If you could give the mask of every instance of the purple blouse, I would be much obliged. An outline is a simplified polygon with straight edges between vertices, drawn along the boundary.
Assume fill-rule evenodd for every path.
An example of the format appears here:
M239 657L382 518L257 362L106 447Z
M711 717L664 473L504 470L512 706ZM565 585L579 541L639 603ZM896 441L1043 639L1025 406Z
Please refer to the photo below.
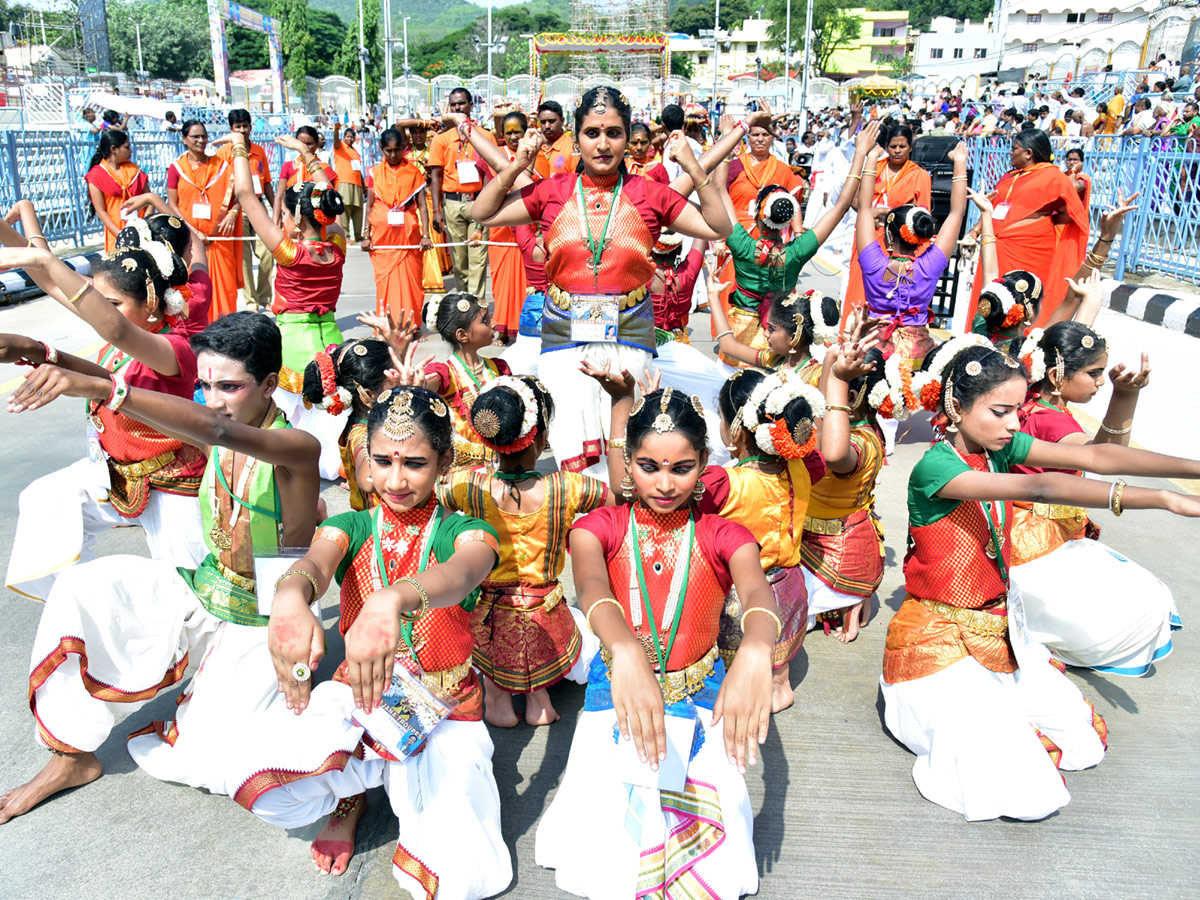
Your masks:
M948 263L946 256L936 245L932 245L913 261L911 274L894 281L891 277L885 278L889 260L878 242L872 242L859 256L864 292L871 314L876 317L893 318L899 314L903 326L928 324L929 307L937 282Z

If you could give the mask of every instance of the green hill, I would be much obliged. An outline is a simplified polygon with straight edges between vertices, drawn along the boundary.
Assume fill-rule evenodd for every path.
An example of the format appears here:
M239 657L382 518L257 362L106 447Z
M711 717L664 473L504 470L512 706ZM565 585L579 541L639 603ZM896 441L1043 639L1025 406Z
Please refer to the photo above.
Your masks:
M393 37L400 38L403 18L409 15L409 39L414 48L417 44L439 39L469 25L477 19L486 16L486 8L463 0L441 0L421 3L414 0L392 0L393 24ZM335 12L350 24L357 21L357 0L310 0L310 6ZM565 16L565 3L548 0L533 0L525 4L533 11L556 11ZM503 6L520 4L522 0L513 0ZM502 8L499 1L494 8L494 12Z

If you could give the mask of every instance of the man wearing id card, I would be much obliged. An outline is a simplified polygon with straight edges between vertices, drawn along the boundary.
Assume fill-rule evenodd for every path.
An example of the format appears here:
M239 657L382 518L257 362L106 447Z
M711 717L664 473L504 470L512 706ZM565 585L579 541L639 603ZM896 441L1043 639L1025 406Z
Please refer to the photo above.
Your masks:
M355 147L357 135L353 128L348 128L342 135L341 123L334 123L333 139L333 161L338 183L338 191L342 197L345 207L342 222L348 240L361 241L363 236L364 179L362 159L359 152Z
M428 160L433 202L433 226L435 241L463 244L449 248L457 287L481 299L485 296L487 266L487 248L483 246L467 247L465 243L477 228L469 213L471 204L483 186L482 170L479 156L469 142L470 119L472 108L471 93L466 87L454 89L449 96L449 112L466 115L469 119L458 129L449 129L438 134L432 139Z
M268 306L270 301L271 277L274 267L274 258L260 238L252 243L246 242L242 252L243 298L247 310L256 311ZM249 141L248 150L254 191L260 202L265 198L270 207L274 207L274 189L271 178L269 161L263 146ZM252 119L247 109L231 109L228 114L230 131L249 135L253 127ZM217 156L227 162L231 161L232 143L224 143L218 152ZM248 217L242 216L243 231L246 237L257 237ZM259 264L256 278L253 265L256 258Z

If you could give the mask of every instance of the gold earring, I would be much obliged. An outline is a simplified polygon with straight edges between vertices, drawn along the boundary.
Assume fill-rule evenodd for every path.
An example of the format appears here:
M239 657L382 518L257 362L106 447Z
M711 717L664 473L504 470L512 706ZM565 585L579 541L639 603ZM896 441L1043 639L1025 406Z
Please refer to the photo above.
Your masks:
M1050 379L1053 389L1051 395L1057 397L1061 396L1061 388L1062 384L1065 379L1065 362L1060 352L1056 347L1055 351L1056 361L1055 365L1050 374Z
M631 501L634 497L635 487L629 471L629 460L627 455L625 461L625 472L620 485L620 490L622 495L627 501Z
M692 491L692 498L697 504L701 502L706 490L706 485L702 480L698 479Z
M958 422L961 421L961 415L957 414L955 410L955 401L953 395L953 386L951 381L947 379L946 387L945 402L946 411L949 422L946 431L953 434L959 433Z

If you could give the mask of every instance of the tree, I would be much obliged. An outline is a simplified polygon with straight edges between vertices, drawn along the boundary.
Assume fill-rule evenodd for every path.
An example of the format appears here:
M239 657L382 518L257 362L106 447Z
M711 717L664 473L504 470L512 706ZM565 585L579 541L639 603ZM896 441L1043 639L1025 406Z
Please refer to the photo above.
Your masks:
M297 95L303 95L306 89L306 78L309 66L309 53L313 46L308 23L308 0L272 0L270 14L280 20L281 40L282 50L285 58L284 75Z
M672 56L670 62L671 75L682 77L690 79L693 75L692 59L681 54Z
M887 66L892 77L897 78L903 78L911 75L913 71L914 61L912 55L906 52L898 54L889 54L882 58ZM901 47L900 42L892 41L891 47Z
M701 29L712 29L714 24L715 8L714 0L705 0L694 6L679 6L670 17L668 27L673 31L698 36ZM720 28L725 31L729 31L738 26L746 19L751 18L763 5L762 0L721 0L720 21Z
M152 77L167 78L182 81L198 75L212 78L213 72L207 15L204 0L161 0L154 2L110 2L107 7L112 63L114 70L132 74L138 70L137 45L137 24L140 24L143 64Z
M815 0L813 8L813 21L811 58L813 67L821 74L826 74L835 51L855 44L861 35L862 20L857 16L851 15L835 0ZM786 38L787 27L786 0L769 0L766 14L772 21L770 33L773 40L783 42ZM792 2L792 37L798 36L803 41L805 30L806 5L801 2Z
M309 6L307 11L308 25L312 49L308 74L319 79L338 73L335 64L337 52L344 42L350 30L346 23L334 12ZM357 37L357 22L353 33Z
M366 49L367 59L365 68L366 74L366 91L369 100L378 97L383 73L383 51L380 33L381 13L381 0L363 0L363 45ZM337 72L356 81L360 80L363 71L360 65L359 23L357 15L345 32L333 66Z

